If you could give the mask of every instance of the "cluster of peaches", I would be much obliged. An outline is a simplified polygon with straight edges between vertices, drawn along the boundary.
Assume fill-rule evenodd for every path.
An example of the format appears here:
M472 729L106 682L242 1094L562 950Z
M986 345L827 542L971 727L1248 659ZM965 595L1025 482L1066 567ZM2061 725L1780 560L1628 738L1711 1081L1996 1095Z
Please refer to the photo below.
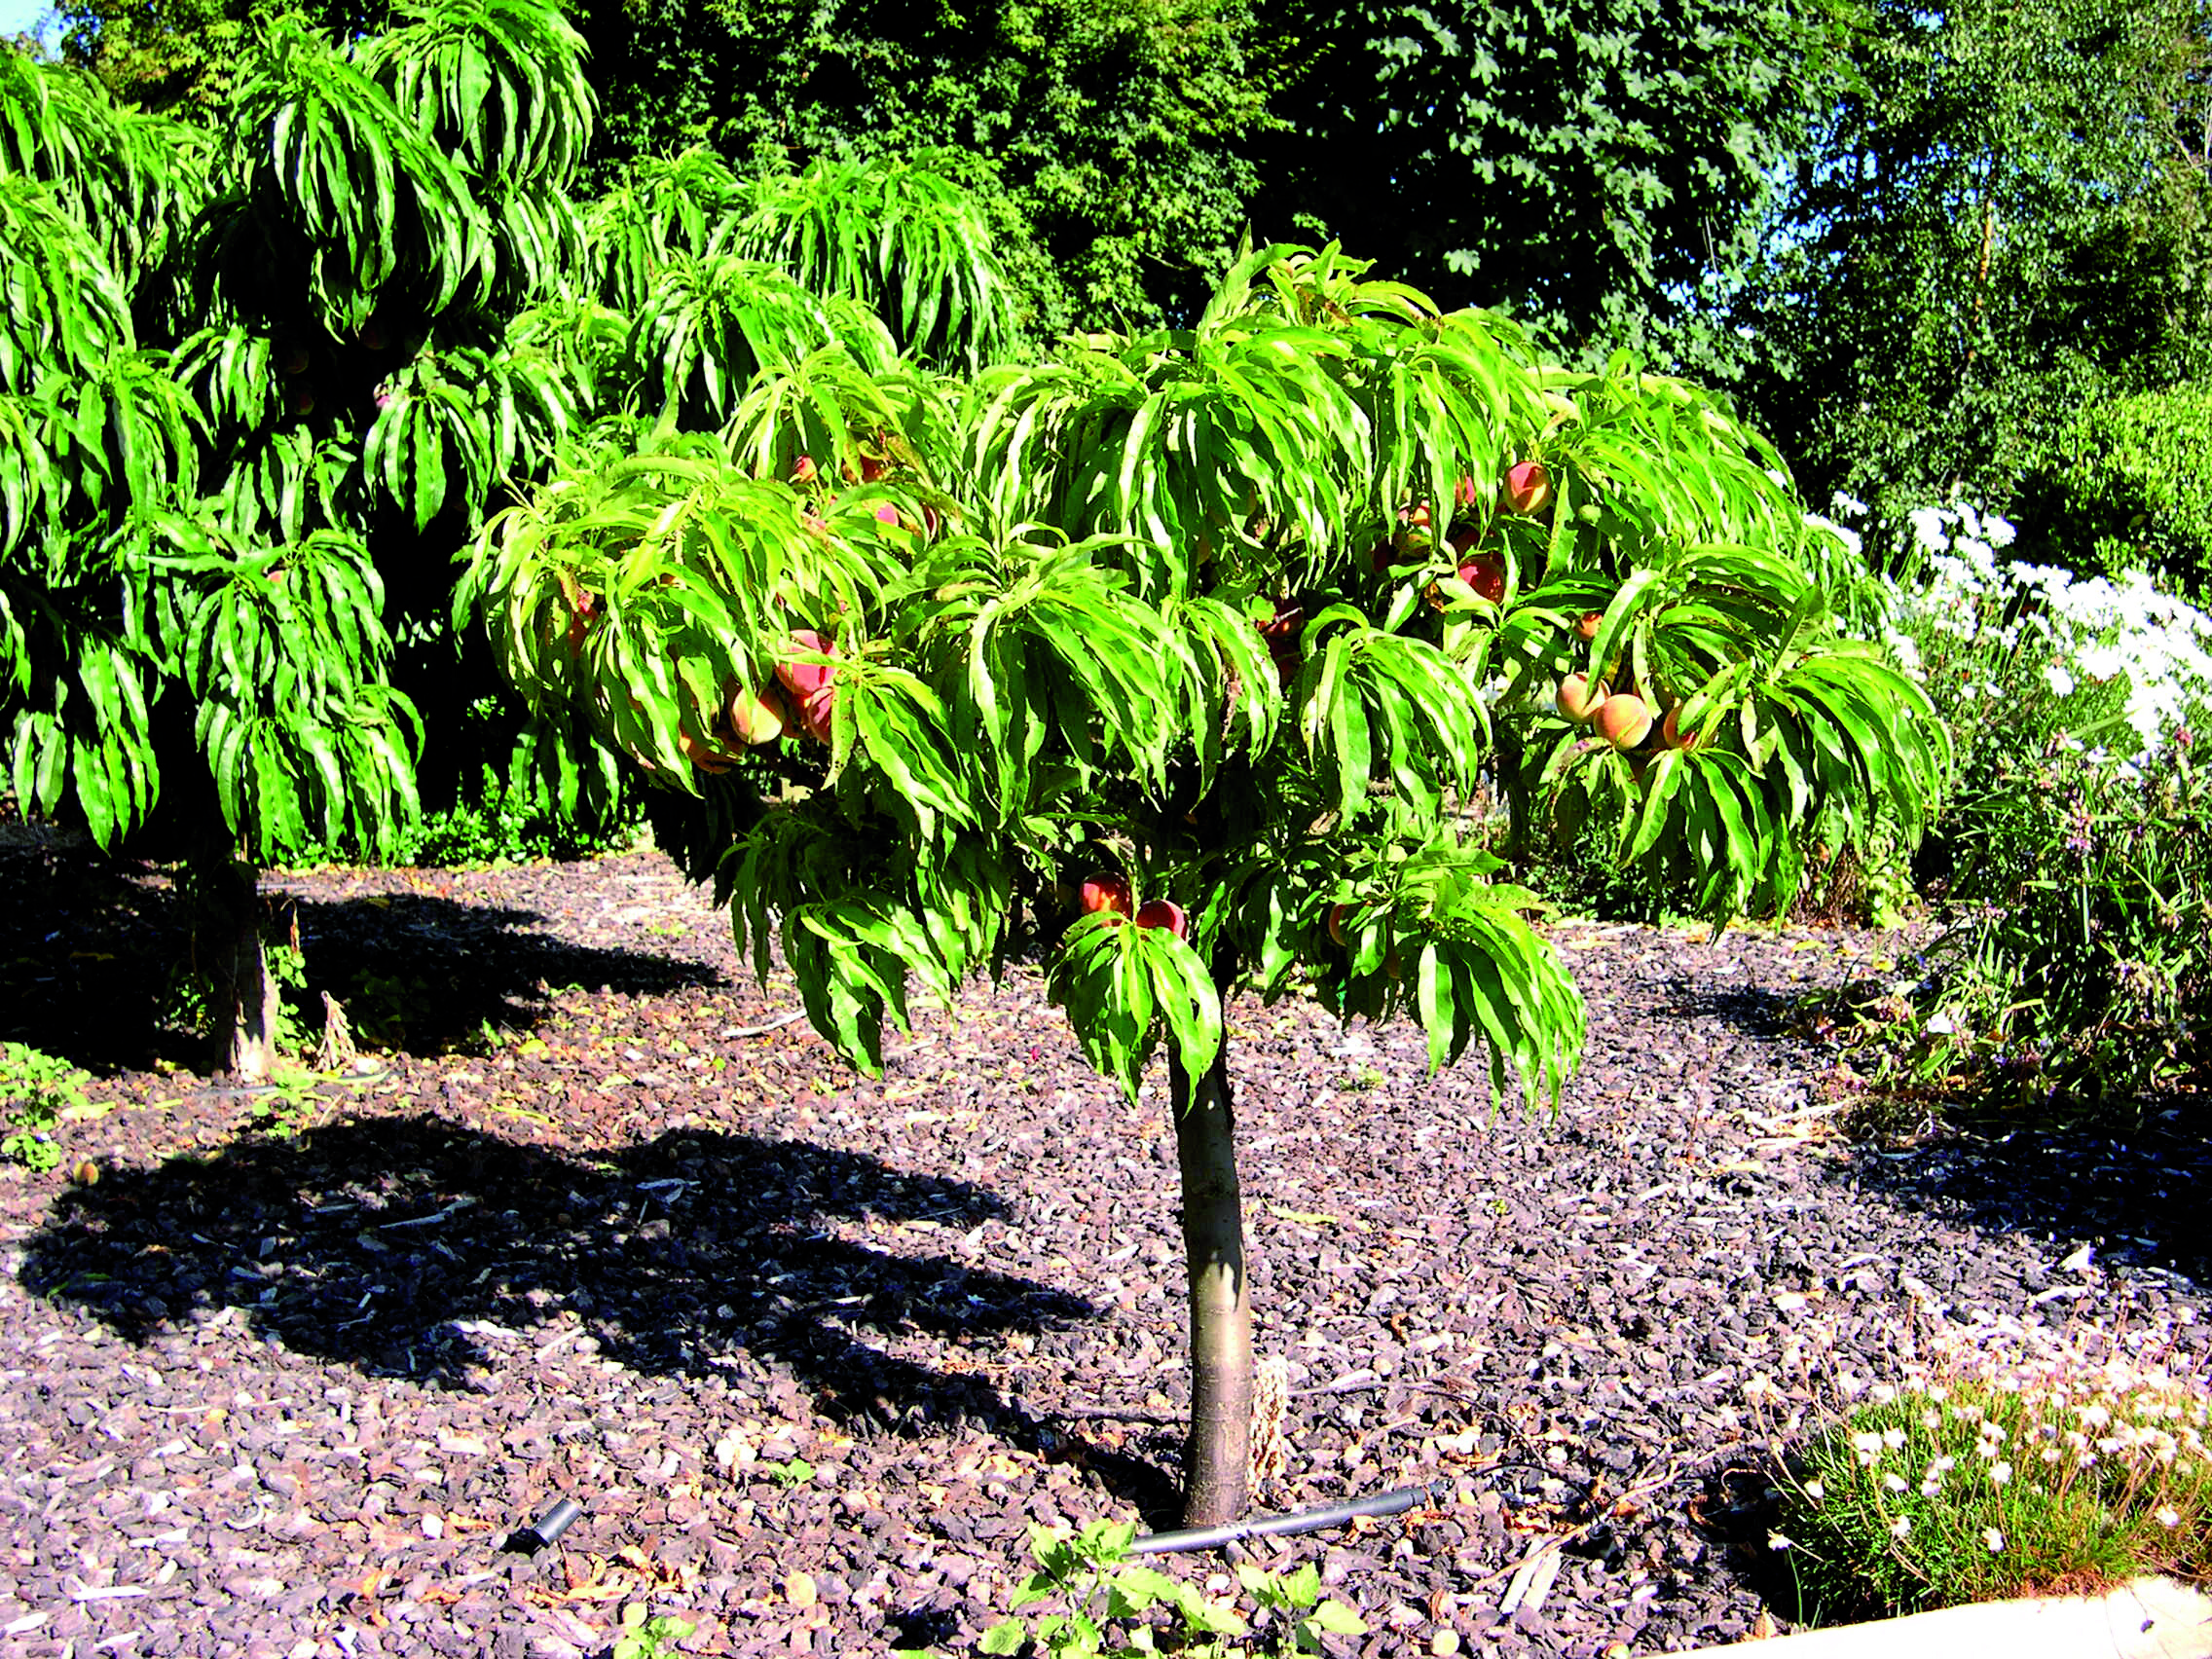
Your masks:
M1164 928L1177 939L1187 938L1188 922L1183 907L1170 901L1155 899L1133 906L1133 896L1126 878L1110 872L1095 872L1083 882L1079 893L1084 914L1103 913L1131 919L1138 928Z
M1476 594L1494 605L1505 602L1507 570L1498 556L1472 551L1483 534L1481 525L1463 524L1448 533L1445 543L1456 561L1456 576ZM1427 502L1418 502L1400 512L1400 527L1391 538L1379 542L1370 550L1370 564L1376 574L1386 575L1400 566L1426 560L1435 549L1434 515ZM1523 461L1507 468L1496 498L1498 513L1531 517L1541 514L1552 502L1554 486L1542 461ZM1307 609L1298 600L1278 600L1273 616L1258 625L1280 681L1287 684L1297 669ZM1479 498L1473 478L1461 476L1456 492L1456 510L1471 509ZM1427 596L1431 606L1441 609L1447 602L1442 590L1432 583Z

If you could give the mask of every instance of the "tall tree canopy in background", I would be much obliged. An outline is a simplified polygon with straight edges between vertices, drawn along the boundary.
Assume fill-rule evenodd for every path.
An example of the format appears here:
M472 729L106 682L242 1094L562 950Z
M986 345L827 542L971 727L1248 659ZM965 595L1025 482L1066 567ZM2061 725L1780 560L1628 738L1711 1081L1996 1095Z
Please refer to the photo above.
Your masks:
M604 104L603 159L657 154L701 141L742 163L763 149L793 163L837 152L901 153L950 146L989 163L1004 187L1002 231L1032 227L1046 257L1018 273L1038 311L1037 331L1197 309L1229 260L1243 225L1254 174L1241 146L1263 121L1267 87L1249 60L1250 19L1240 0L1029 0L963 12L867 0L840 4L734 6L716 0L598 0L575 13Z
M1992 504L2008 501L2086 401L2196 373L2208 344L2204 101L2207 21L2202 0L2064 0L2030 6L1973 0L1938 12L1916 0L1881 0L1855 53L1862 84L1843 98L1773 222L1735 313L1756 353L1744 395L1821 496L1829 488L1921 499L1962 481Z
M1583 346L1649 345L1691 314L1691 294L1748 241L1773 172L1833 97L1838 28L1826 0L1452 0L1429 6L1395 0L1271 0L1261 14L1291 79L1272 104L1284 126L1261 141L1260 227L1272 235L1297 228L1337 237L1447 302L1505 306Z
M1000 240L1040 338L1066 328L1194 313L1233 256L1256 179L1247 142L1265 123L1269 87L1254 61L1252 18L1242 0L1030 0L965 13L871 0L738 6L719 0L599 0L571 9L603 115L592 158L601 183L629 162L708 145L743 171L799 170L816 158L960 151L997 215ZM216 123L256 0L61 0L69 59L93 70L119 99ZM310 0L297 9L342 40L376 33L387 9L377 0Z

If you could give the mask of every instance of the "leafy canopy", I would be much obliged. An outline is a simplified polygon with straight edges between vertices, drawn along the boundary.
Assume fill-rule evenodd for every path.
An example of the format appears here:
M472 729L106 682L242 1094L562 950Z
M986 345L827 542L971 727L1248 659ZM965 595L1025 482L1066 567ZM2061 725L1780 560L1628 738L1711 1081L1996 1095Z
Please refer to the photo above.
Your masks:
M1019 906L1059 919L1051 980L1092 1062L1129 1089L1161 1042L1197 1074L1219 1050L1222 990L1240 981L1280 996L1307 971L1345 1013L1412 1012L1440 1065L1482 1040L1498 1079L1556 1090L1582 1040L1582 1003L1527 917L1537 905L1460 817L1506 725L1525 738L1552 803L1622 856L1661 860L1694 882L1715 918L1793 890L1797 843L1860 838L1881 812L1918 823L1948 758L1918 688L1873 653L1839 640L1823 596L1840 545L1805 519L1767 447L1708 395L1622 361L1595 375L1551 368L1497 315L1449 313L1328 251L1268 247L1240 261L1191 330L1074 341L1048 359L953 380L871 369L840 346L764 372L717 436L608 422L480 539L459 604L490 620L506 672L547 718L571 718L673 791L663 840L718 882L762 970L779 942L817 1026L862 1066L878 1065L883 1018L904 1023L909 981L944 999L971 971L1003 965ZM1624 754L1549 712L1556 680L1580 668L1675 709L1696 746ZM1119 872L1157 927L1104 909L1068 922L1067 884L1098 870ZM1557 494L1513 511L1497 481L1534 459Z

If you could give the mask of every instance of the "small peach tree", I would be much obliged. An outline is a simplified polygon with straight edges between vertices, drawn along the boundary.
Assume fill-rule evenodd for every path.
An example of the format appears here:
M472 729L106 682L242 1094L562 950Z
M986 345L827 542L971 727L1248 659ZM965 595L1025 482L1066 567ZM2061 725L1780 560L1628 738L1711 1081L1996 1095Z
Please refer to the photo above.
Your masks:
M1133 1095L1149 1057L1165 1050L1182 1185L1193 1369L1185 1518L1213 1524L1243 1509L1253 1351L1223 1005L1239 988L1272 999L1308 982L1341 1014L1413 1016L1439 1066L1483 1044L1495 1085L1557 1098L1584 1042L1584 1005L1468 806L1489 767L1551 825L1684 882L1714 921L1792 894L1802 846L1854 840L1881 814L1916 830L1947 765L1947 742L1914 682L1829 621L1840 545L1807 520L1770 449L1707 393L1619 361L1601 374L1551 368L1497 315L1449 313L1329 251L1270 247L1243 258L1189 329L1071 341L1047 359L947 379L826 351L760 376L713 433L611 423L480 539L459 602L486 615L510 677L542 711L568 714L673 791L663 831L696 877L712 874L762 974L779 946L816 1029L864 1069L878 1067L884 1018L904 1026L910 983L949 1002L972 972L1001 971L1024 914L1051 943L1049 985L1092 1064ZM1608 692L1558 712L1563 680Z

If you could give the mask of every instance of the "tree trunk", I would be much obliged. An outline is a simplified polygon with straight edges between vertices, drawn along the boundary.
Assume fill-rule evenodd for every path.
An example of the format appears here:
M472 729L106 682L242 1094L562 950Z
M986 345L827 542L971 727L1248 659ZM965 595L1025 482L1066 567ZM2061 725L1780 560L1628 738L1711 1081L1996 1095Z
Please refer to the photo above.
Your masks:
M1496 771L1500 792L1504 795L1508 815L1507 861L1516 873L1526 870L1531 858L1530 812L1530 792L1524 770L1525 751L1518 734L1500 732L1496 744Z
M1211 1526L1237 1519L1245 1509L1254 1363L1249 1284L1245 1268L1240 1191L1235 1159L1234 1121L1225 1047L1206 1074L1194 1080L1176 1057L1170 1056L1171 1100L1177 1138L1188 1276L1192 1381L1191 1422L1185 1455L1185 1526Z
M240 1083L258 1084L267 1080L275 1060L280 1014L280 988L268 970L256 867L227 846L206 847L193 862L198 903L196 931L212 995L212 1036L225 1043L228 1072Z

